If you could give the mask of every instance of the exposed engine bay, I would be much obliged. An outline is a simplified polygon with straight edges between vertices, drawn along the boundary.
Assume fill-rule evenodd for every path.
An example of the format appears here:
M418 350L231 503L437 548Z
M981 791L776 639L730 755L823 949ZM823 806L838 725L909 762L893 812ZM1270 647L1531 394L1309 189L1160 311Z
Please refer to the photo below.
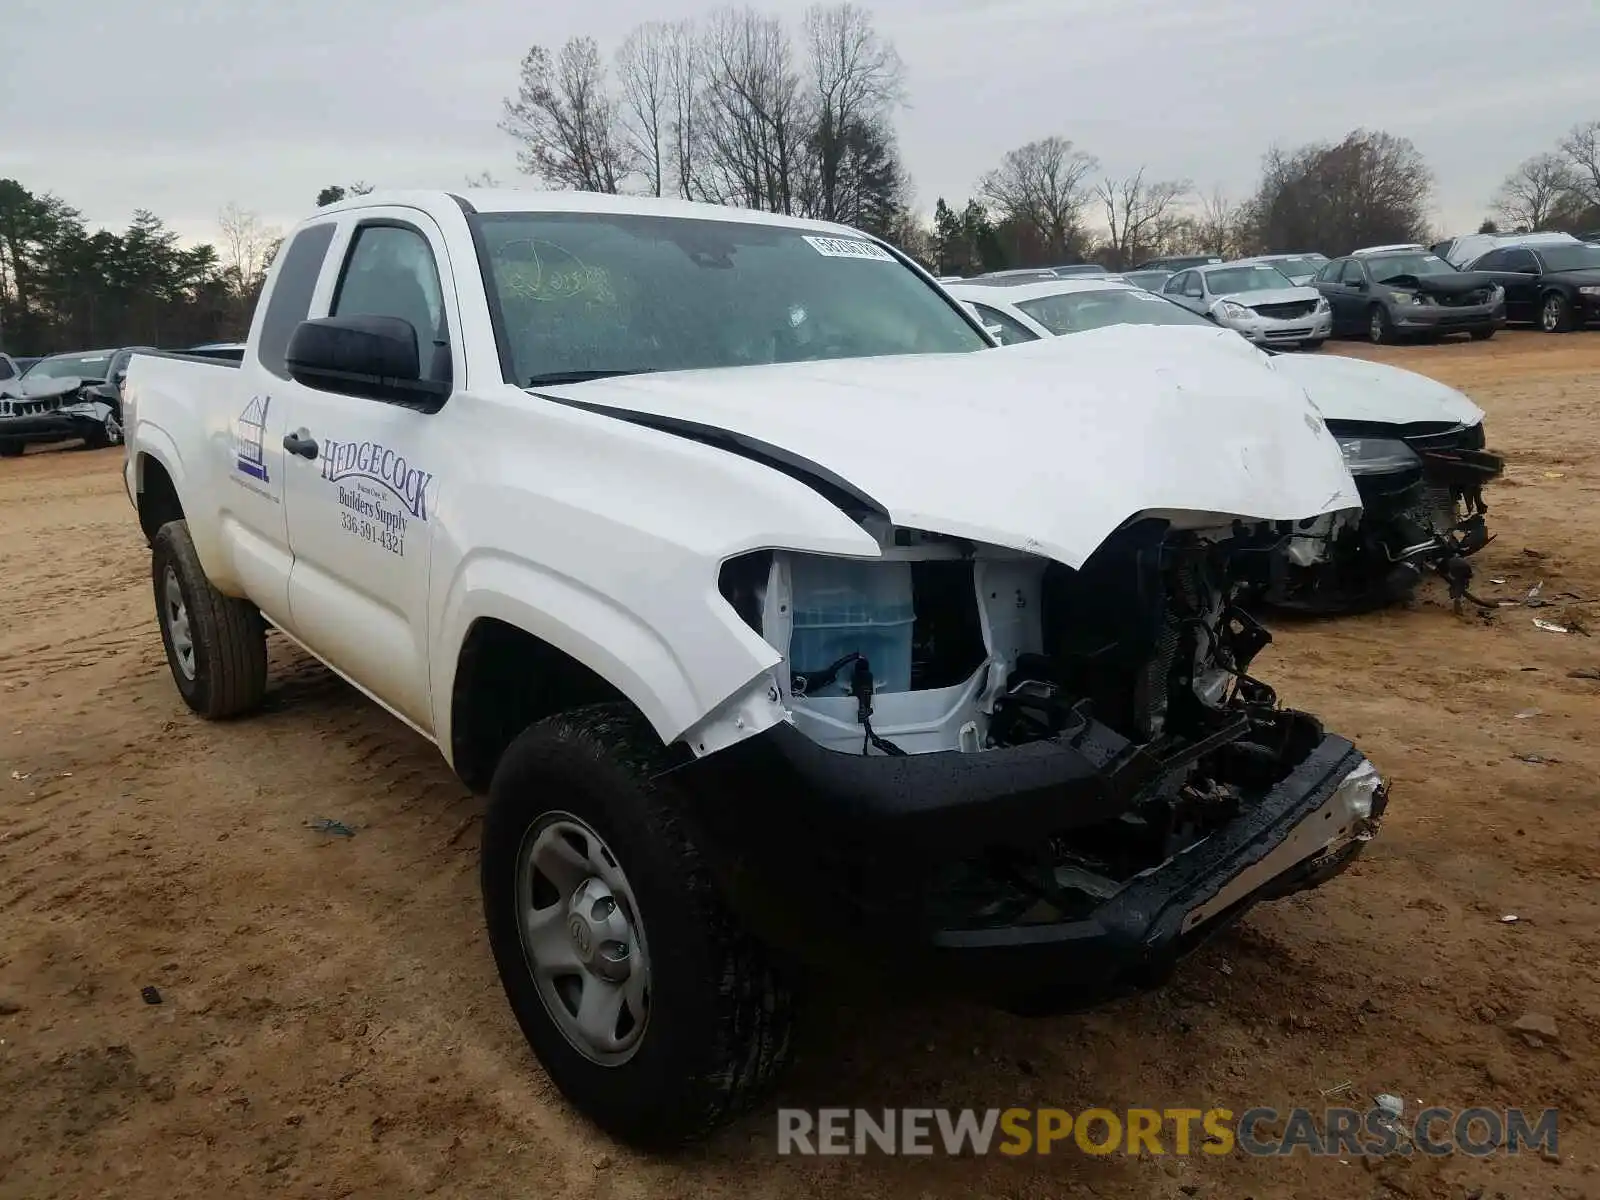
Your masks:
M894 650L863 608L854 609L859 633L836 643L833 657L807 657L808 556L769 551L734 560L723 570L722 591L749 624L785 656L776 672L795 725L813 741L840 754L899 757L946 753L976 756L1044 743L1071 746L1096 770L1096 782L1062 796L1052 834L1036 845L1018 845L999 829L992 845L970 847L975 857L946 864L952 876L927 892L944 910L936 918L945 927L1072 919L1088 912L1141 873L1180 854L1233 821L1300 764L1324 735L1314 718L1280 708L1273 690L1247 672L1272 636L1237 602L1262 586L1294 529L1278 522L1182 531L1153 516L1125 525L1077 570L1033 556L914 531L879 529L882 560L826 560L836 572L902 572L910 581L909 671L896 664ZM906 610L888 604L891 619Z
M1444 423L1389 425L1329 420L1328 426L1341 443L1364 506L1359 523L1335 513L1303 522L1277 565L1265 598L1280 606L1315 611L1347 611L1384 605L1408 598L1427 574L1443 578L1458 609L1464 600L1492 608L1470 592L1472 572L1468 559L1491 541L1483 488L1504 472L1503 458L1485 449L1483 424L1461 426Z

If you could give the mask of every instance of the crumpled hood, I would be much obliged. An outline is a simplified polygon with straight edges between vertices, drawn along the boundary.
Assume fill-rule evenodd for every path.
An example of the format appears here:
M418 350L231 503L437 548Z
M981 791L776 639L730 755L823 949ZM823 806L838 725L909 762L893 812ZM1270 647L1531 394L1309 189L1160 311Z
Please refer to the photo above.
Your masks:
M1299 383L1327 420L1404 424L1423 422L1451 422L1472 426L1484 420L1484 411L1461 392L1424 375L1387 364L1338 355L1285 354L1266 357L1273 370Z
M1233 332L1198 328L1118 326L996 350L952 355L904 356L639 375L538 389L538 395L706 425L758 440L824 467L883 505L894 523L1045 555L1077 568L1127 519L1144 512L1172 511L1294 521L1360 504L1336 443L1299 387L1241 355L1205 351L1205 344Z
M7 381L0 385L0 392L12 397L32 400L47 399L76 392L83 386L84 381L76 377L48 377L30 378L25 376L19 379Z

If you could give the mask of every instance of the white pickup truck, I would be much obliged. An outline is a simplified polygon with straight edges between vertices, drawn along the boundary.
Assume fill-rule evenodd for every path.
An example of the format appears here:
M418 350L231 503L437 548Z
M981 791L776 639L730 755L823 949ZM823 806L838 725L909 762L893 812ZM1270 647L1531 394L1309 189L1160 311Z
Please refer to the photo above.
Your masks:
M151 547L154 598L173 679L190 708L209 719L244 714L264 697L269 625L431 740L470 787L487 792L481 883L490 940L511 1006L549 1076L593 1120L640 1146L691 1141L756 1096L786 1058L792 1013L788 980L809 963L960 988L1020 1011L1059 1009L1160 982L1185 951L1258 901L1312 886L1344 869L1375 832L1388 792L1368 760L1247 672L1270 636L1233 602L1299 523L1360 504L1338 446L1298 387L1252 363L1136 326L1086 333L1048 355L998 353L969 313L899 252L849 229L746 211L633 198L488 192L370 195L320 210L290 234L272 268L241 363L141 353L125 381L126 483Z

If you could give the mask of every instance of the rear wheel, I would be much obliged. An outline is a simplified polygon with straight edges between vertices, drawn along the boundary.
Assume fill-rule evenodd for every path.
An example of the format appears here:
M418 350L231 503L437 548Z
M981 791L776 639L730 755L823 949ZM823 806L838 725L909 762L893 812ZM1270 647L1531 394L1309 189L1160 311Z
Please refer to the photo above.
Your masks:
M249 602L224 595L213 587L202 568L184 520L165 523L152 543L152 580L161 634L174 681L187 706L205 718L218 719L241 714L257 706L264 695L267 670L264 622L258 610Z
M1574 325L1572 306L1567 297L1559 292L1551 292L1546 294L1542 300L1540 310L1540 326L1543 331L1549 333L1562 333L1571 331Z
M1369 311L1368 332L1369 340L1374 344L1384 344L1392 342L1394 338L1392 326L1386 308L1381 305L1373 305Z
M507 749L492 780L483 836L481 886L489 939L510 1007L549 1077L574 1105L613 1136L640 1147L665 1148L700 1139L755 1101L788 1058L791 995L759 945L740 929L723 904L681 818L672 787L656 778L668 763L658 737L629 705L605 704L558 715L529 727Z

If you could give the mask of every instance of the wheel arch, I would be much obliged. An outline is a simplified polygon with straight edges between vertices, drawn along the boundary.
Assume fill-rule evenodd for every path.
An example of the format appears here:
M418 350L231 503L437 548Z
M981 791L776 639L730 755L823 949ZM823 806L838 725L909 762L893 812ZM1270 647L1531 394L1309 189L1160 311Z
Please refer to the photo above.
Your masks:
M136 508L141 529L148 543L153 541L161 526L169 521L185 519L185 511L171 470L159 455L148 450L140 450L135 459Z

